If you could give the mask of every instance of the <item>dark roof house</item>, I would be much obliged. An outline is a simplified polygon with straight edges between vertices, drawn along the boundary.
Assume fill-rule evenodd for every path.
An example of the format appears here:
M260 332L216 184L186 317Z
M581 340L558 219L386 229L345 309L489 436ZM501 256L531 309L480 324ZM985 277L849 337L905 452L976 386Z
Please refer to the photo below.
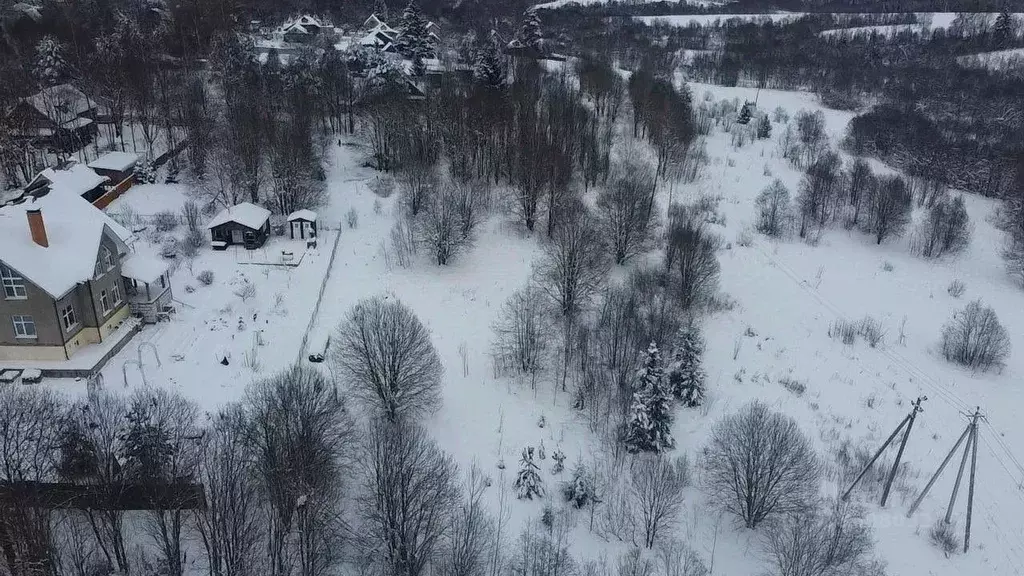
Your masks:
M238 245L250 250L262 247L270 235L270 211L262 207L249 203L243 203L225 209L216 215L207 226L211 233L212 247L217 250L223 250L232 245Z

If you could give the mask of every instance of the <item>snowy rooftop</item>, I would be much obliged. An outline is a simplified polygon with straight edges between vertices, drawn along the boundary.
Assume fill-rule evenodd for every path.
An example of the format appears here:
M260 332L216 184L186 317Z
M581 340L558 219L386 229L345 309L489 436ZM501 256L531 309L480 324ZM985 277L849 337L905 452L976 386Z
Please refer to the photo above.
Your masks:
M4 240L0 245L0 260L55 298L61 297L78 283L92 278L102 236L105 232L125 245L131 234L104 213L76 194L52 190L47 194L18 203L0 208L0 235ZM48 247L40 246L32 240L26 213L29 209L40 209L48 241Z
M36 94L24 100L42 114L55 121L67 121L69 116L77 116L95 107L96 103L92 101L82 92L70 84L61 84L43 90Z
M287 219L288 221L303 220L314 222L317 220L317 214L313 211L306 209L302 209L294 212L289 215Z
M88 168L123 172L135 166L138 160L138 155L131 153L115 151L103 155L88 164Z
M67 193L79 196L99 186L107 181L107 177L98 174L86 165L76 163L63 170L57 170L49 168L41 172L39 176L43 177L51 183L51 191L61 194Z
M269 210L251 203L243 203L232 207L224 209L214 217L207 226L208 229L222 225L229 222L234 222L255 230L261 228L269 218L271 214Z
M153 283L167 272L168 268L164 261L154 256L141 254L137 253L133 253L122 262L122 276L141 282L149 284Z

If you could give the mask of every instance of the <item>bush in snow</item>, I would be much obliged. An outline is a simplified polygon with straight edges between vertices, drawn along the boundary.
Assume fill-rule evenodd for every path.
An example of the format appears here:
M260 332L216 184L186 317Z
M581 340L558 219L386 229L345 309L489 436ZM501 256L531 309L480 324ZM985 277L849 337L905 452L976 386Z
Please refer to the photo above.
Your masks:
M151 184L156 182L156 172L151 159L147 158L137 164L134 173L135 179L139 182L145 184Z
M658 549L658 558L662 568L661 574L665 576L708 576L709 571L705 563L695 551L689 545L677 540L671 539L662 543Z
M758 121L756 129L756 134L758 139L766 139L771 137L772 127L770 119L767 115L761 115Z
M941 347L943 356L948 360L975 370L987 370L993 367L1001 368L1009 355L1011 346L1007 331L1000 323L994 310L984 305L981 300L974 300L964 309L955 313L953 317L943 328Z
M912 248L915 253L926 258L936 258L948 253L956 253L963 250L969 244L972 228L962 196L951 197L947 195L932 204L928 210L928 215L916 232Z
M533 499L534 497L541 498L544 494L543 482L539 474L539 468L534 461L534 447L529 447L522 450L520 462L520 469L513 484L518 499Z
M571 479L563 484L562 491L565 500L578 509L582 508L591 503L595 502L595 493L594 480L592 475L583 463L579 463L573 470Z
M763 544L768 557L777 574L788 576L824 576L836 574L877 574L878 564L869 557L874 545L870 529L865 520L863 510L857 505L847 502L838 501L821 504L805 512L787 515L771 523L770 529L763 533Z
M951 523L946 523L942 519L938 519L929 530L929 539L930 543L941 550L947 558L956 553L959 547L958 540L955 531L955 525Z
M346 224L350 229L354 229L358 227L358 213L355 208L351 208L346 214Z
M954 298L958 298L964 294L966 290L966 286L965 283L957 279L955 279L948 285L947 290L948 294Z
M666 235L665 269L668 271L676 291L679 304L685 311L706 303L717 293L720 268L716 253L721 239L708 230L706 225L700 218L699 211L675 204L669 211L669 223Z
M887 238L901 236L905 230L911 219L913 198L905 180L897 176L880 177L878 186L871 189L867 202L867 220L862 223L862 230L875 235L876 244L880 244Z
M779 179L775 179L770 186L764 189L756 199L756 205L758 212L757 230L767 236L776 237L784 236L789 227L790 217L790 192Z
M709 445L704 450L704 483L711 501L723 510L733 513L743 520L746 527L752 529L770 517L805 511L813 502L817 494L821 465L808 439L804 436L795 420L781 413L772 411L763 403L755 401L715 425Z
M367 404L376 407L389 421L397 421L400 416L428 412L434 409L440 401L440 383L443 367L431 340L429 332L412 310L392 295L361 299L348 313L336 331L332 346L332 360L351 386L353 394Z
M564 462L566 458L565 454L559 449L556 449L552 454L552 460L554 461L554 465L552 467L552 474L560 474L564 469Z
M153 218L153 222L155 229L159 232L164 233L172 231L178 226L178 216L172 211L162 211L155 214Z
M680 329L676 336L672 357L669 363L666 374L668 387L672 394L687 407L695 407L701 405L704 400L706 375L701 366L704 349L704 343L698 326L691 324Z
M443 186L424 200L424 204L421 208L422 214L417 224L417 235L419 244L429 250L438 265L447 265L452 258L471 247L474 239L474 232L480 216L476 204L477 192L472 186L450 183Z
M234 294L240 298L244 303L256 296L256 286L249 281L245 281L242 285L235 289Z
M643 366L639 371L633 386L633 393L623 440L628 451L632 453L643 452L660 452L674 446L670 431L671 426L670 395L665 382L662 360L657 346L652 342L647 351Z
M214 273L210 270L203 270L198 274L196 278L202 285L207 286L211 285L214 280Z

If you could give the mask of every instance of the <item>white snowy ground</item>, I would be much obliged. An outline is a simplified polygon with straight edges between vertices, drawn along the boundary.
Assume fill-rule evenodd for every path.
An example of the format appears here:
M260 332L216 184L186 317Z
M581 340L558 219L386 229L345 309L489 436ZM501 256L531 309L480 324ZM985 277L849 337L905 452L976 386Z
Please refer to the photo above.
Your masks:
M981 67L996 70L1004 70L1010 67L1018 68L1024 66L1024 48L1016 48L1012 49L988 52L958 57L957 61L961 66L968 67Z
M885 511L868 502L879 551L893 575L1024 574L1024 551L1020 545L1024 500L1018 487L1024 471L1003 449L1019 450L1024 433L1015 416L1024 394L1018 382L1024 369L1024 293L1005 276L998 255L1002 237L987 220L993 203L971 196L966 200L976 229L969 251L958 258L929 263L910 256L904 240L875 246L869 237L840 229L825 233L815 247L794 240L772 244L756 234L752 247L738 247L736 237L754 217L754 197L776 176L795 193L800 174L778 157L776 141L783 128L775 123L773 139L733 149L728 135L716 131L706 142L711 161L700 181L683 187L680 196L719 195L726 224L720 232L733 247L721 251L722 289L737 301L736 307L705 322L710 403L704 410L676 412L677 451L697 460L712 423L757 397L798 418L823 453L844 437L873 445L880 442L909 410L909 401L923 393L929 396L904 458L918 473L910 489L899 491ZM446 370L442 408L426 422L433 435L466 469L475 461L495 481L487 496L496 513L505 492L509 536L538 519L545 503L559 504L558 483L569 475L552 476L550 458L540 463L549 495L545 502L517 502L508 491L522 447L543 445L549 455L558 448L567 455L567 469L595 457L596 439L567 407L569 398L545 379L536 387L494 378L488 353L492 325L506 297L527 282L540 244L497 214L483 224L475 248L444 269L421 258L409 268L389 267L385 252L398 195L378 201L365 184L374 173L360 166L367 150L348 144L331 150L330 204L320 212L325 220L338 223L351 207L360 215L358 227L344 230L313 331L331 329L358 299L388 291L411 307L429 328ZM175 321L148 328L139 336L160 348L162 368L144 358L150 384L176 387L209 409L241 397L245 385L258 376L240 362L261 327L267 345L258 347L263 376L284 367L298 356L329 253L322 238L320 252L292 272L274 270L268 275L236 261L234 254L205 250L193 270L214 269L218 282L187 295L183 285L195 283L184 266L174 274L175 296L195 308L182 307ZM966 424L959 412L979 404L990 420L982 426L978 462L979 477L971 553L947 559L927 542L928 529L944 508L954 474L948 469L913 520L904 517L909 502ZM940 328L953 311L976 297L995 307L1012 336L1015 352L1002 374L973 375L946 364L934 351ZM764 571L756 536L709 510L696 486L676 531L723 575L750 575ZM889 331L885 345L875 350L860 342L850 348L827 337L828 324L841 317L856 320L870 313ZM604 542L588 532L585 512L574 530L572 551L580 559L615 558L626 544ZM758 97L761 109L785 108L790 112L820 108L811 94L763 90ZM754 99L754 90L691 84L697 102L706 91L716 98ZM120 389L122 361L136 357L132 345L104 370L108 388ZM243 304L230 283L242 273L257 285L257 297ZM837 139L853 114L826 110L826 130ZM152 192L154 205L171 202L156 189L130 198L142 213ZM798 397L778 383L785 376L805 382L807 391ZM967 283L967 293L957 301L945 289L955 277ZM215 363L214 350L230 347L233 361L228 368ZM138 387L141 380L132 366L127 384ZM965 493L955 514L962 528ZM905 316L905 346L896 341Z
M919 34L926 28L920 24L902 24L900 25L890 25L862 26L824 30L819 35L824 37L835 36L851 37L866 36L877 34L889 37L899 33L913 32Z

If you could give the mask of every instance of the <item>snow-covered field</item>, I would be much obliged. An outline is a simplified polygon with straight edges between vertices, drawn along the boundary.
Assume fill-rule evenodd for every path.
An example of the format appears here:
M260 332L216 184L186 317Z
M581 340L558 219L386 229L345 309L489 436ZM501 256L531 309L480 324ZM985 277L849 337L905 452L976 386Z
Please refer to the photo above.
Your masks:
M957 61L961 66L970 67L982 67L994 70L1004 70L1011 67L1017 68L1024 67L1024 48L1011 49L982 53L958 57Z
M910 401L922 394L929 397L904 457L915 472L910 489L898 492L885 510L867 501L879 551L893 575L1024 574L1022 468L1013 453L1024 443L1024 430L1015 417L1024 397L1019 381L1024 371L1024 293L1005 276L999 256L1002 235L989 222L994 203L977 197L966 198L975 231L969 250L958 258L931 262L911 257L905 240L878 245L862 234L838 229L824 233L815 247L799 241L771 242L756 234L751 246L740 246L736 238L754 219L754 198L775 177L796 192L801 174L779 156L777 140L784 127L775 123L772 139L734 148L727 133L716 131L706 140L710 163L699 181L681 188L684 199L717 196L724 223L716 226L730 246L720 251L722 290L736 300L736 306L705 321L710 400L704 410L677 410L674 432L678 452L697 460L713 423L755 397L797 418L825 456L843 439L877 446L910 409ZM330 330L360 298L387 292L407 303L427 326L446 369L442 409L428 419L427 428L464 469L477 462L494 481L486 496L496 512L512 481L519 451L528 444L566 453L568 467L597 457L597 440L569 407L570 397L546 378L535 387L494 377L489 350L493 324L506 297L529 281L540 243L497 213L483 223L475 247L446 268L421 259L408 268L396 267L385 255L398 197L379 199L366 186L374 172L360 166L367 151L356 143L331 149L328 205L320 213L326 222L341 222L349 208L358 212L358 227L343 229L319 310L313 313L331 252L330 235L294 269L246 264L244 254L203 250L192 271L215 270L213 286L199 286L185 265L171 279L176 298L182 302L175 320L146 328L137 339L157 346L162 366L144 355L145 375L150 384L177 388L209 409L240 397L247 383L300 359L303 333ZM948 469L913 519L904 517L909 503L964 428L964 412L979 405L988 417L981 429L972 552L947 559L927 542L928 529L945 508L954 474ZM977 297L994 307L1013 338L1014 353L1002 373L974 375L945 363L935 351L940 328L952 312ZM711 512L698 488L691 488L676 531L723 575L759 574L764 566L756 535ZM848 347L826 335L836 319L858 320L867 314L881 321L887 331L886 343L874 349L861 342ZM550 495L543 501L508 501L510 535L538 518L545 503L558 504L556 485L568 475L554 476L547 460L541 468ZM182 187L141 186L120 199L142 215L181 205ZM581 558L615 558L626 544L599 540L581 516L573 534L573 552ZM812 94L764 90L757 95L760 109L812 110L821 108ZM756 90L691 84L695 98L754 100ZM123 365L138 355L134 342L103 371L108 388L121 388ZM840 137L853 114L824 109L826 130L834 140ZM968 290L960 300L946 294L953 279L963 280ZM246 277L257 289L247 302L236 294ZM804 382L806 390L798 394L779 384L783 377ZM127 383L130 389L143 384L137 368L129 364ZM231 354L228 367L216 362L220 349ZM955 515L962 529L964 494ZM259 370L245 366L255 358Z
M868 36L877 34L889 37L899 33L920 33L924 30L924 26L920 24L906 24L904 25L891 25L863 26L825 30L819 34L824 37L835 36L853 37L858 36Z
M554 0L554 1L538 4L534 7L541 9L551 9L564 7L570 5L579 5L583 6L608 3L608 0ZM685 5L705 7L716 6L724 6L729 4L736 0L686 0ZM660 0L640 0L641 3L646 2L654 2Z
M635 19L649 25L654 23L670 26L678 26L683 27L692 25L706 26L732 19L737 19L745 21L751 21L770 20L776 22L796 20L806 14L801 12L775 12L776 13L742 14L727 14L674 15L656 16L640 16Z

